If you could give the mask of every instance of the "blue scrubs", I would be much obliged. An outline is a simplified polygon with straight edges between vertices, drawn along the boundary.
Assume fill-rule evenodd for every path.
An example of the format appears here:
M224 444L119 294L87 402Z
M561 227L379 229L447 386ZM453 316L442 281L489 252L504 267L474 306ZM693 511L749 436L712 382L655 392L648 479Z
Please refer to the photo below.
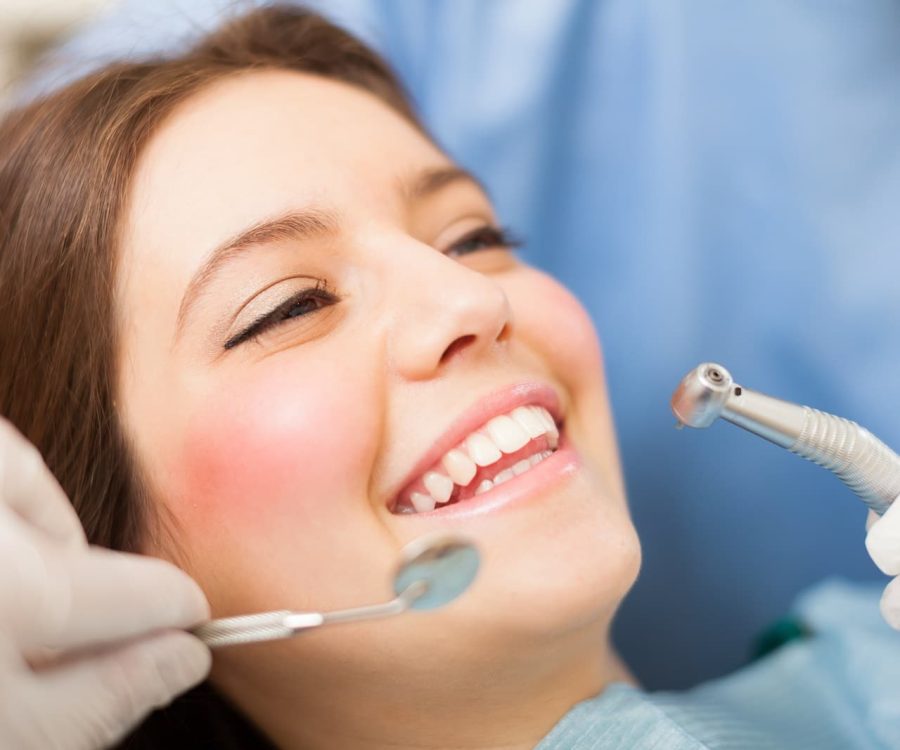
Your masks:
M615 640L643 683L656 687L682 687L740 666L752 636L788 607L798 591L832 573L858 579L881 578L863 550L864 508L827 473L724 424L699 432L675 432L667 400L680 377L704 359L721 360L745 385L855 419L900 449L900 396L891 388L900 375L900 8L896 0L756 0L744 3L711 0L322 0L312 3L381 50L404 77L428 125L452 155L484 178L502 218L529 240L525 257L555 274L582 298L601 331L631 505L645 551L643 572L618 621ZM216 23L231 0L127 0L68 46L46 86L114 57L170 49Z

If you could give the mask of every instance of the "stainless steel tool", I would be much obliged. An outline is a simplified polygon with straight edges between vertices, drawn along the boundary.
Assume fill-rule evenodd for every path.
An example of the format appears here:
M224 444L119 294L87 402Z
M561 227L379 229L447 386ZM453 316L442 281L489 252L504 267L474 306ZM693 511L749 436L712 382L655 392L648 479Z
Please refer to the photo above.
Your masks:
M698 428L708 427L719 417L832 471L876 513L883 514L900 494L900 457L867 430L852 421L810 408L765 395L736 384L728 370L717 363L703 363L685 376L672 396L671 407L681 425Z
M467 589L476 576L480 561L479 553L472 543L453 535L437 534L418 538L403 548L401 561L394 576L395 598L385 603L329 612L298 612L283 610L216 619L203 624L191 631L211 648L292 637L307 630L337 623L356 622L396 615L411 609L420 610L434 609L448 604Z

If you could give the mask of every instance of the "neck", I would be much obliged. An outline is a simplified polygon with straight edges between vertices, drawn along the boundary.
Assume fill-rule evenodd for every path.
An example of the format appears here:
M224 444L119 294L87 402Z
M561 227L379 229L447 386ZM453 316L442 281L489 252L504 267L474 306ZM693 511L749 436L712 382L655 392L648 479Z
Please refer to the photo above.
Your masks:
M387 686L383 675L356 674L346 678L333 672L320 680L290 681L267 679L255 680L248 674L213 675L216 683L281 750L319 749L352 750L521 750L533 748L575 704L599 693L611 682L634 682L602 634L592 629L577 638L536 651L502 664L483 662L466 670L457 663L439 674L406 675Z

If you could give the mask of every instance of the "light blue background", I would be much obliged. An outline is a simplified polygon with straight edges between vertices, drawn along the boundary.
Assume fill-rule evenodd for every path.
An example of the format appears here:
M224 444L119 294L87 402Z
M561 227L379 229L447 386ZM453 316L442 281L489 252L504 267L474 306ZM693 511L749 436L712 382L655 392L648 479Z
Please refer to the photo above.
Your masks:
M879 580L863 548L865 509L828 473L724 424L699 432L675 432L667 401L680 376L702 360L719 359L746 385L855 419L900 448L900 294L900 5L893 0L596 0L332 0L322 5L386 54L407 82L429 126L454 156L485 179L505 220L528 239L527 258L557 275L579 295L593 315L602 337L633 512L645 547L644 570L618 621L615 636L628 662L648 687L681 687L743 663L753 634L784 611L797 591L829 574ZM223 4L217 0L143 3L131 0L66 49L54 81L113 56L170 47L216 18Z

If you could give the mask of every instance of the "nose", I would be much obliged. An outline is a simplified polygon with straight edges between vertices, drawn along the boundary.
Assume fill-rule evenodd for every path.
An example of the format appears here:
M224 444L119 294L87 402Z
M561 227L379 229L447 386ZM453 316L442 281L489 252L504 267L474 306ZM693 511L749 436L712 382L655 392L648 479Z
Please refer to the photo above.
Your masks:
M457 259L445 256L427 245L416 246L392 263L391 306L396 311L390 335L392 361L401 376L409 380L421 380L433 377L452 361L462 356L476 356L501 346L510 337L512 322L509 301L504 288L491 276L468 267Z

